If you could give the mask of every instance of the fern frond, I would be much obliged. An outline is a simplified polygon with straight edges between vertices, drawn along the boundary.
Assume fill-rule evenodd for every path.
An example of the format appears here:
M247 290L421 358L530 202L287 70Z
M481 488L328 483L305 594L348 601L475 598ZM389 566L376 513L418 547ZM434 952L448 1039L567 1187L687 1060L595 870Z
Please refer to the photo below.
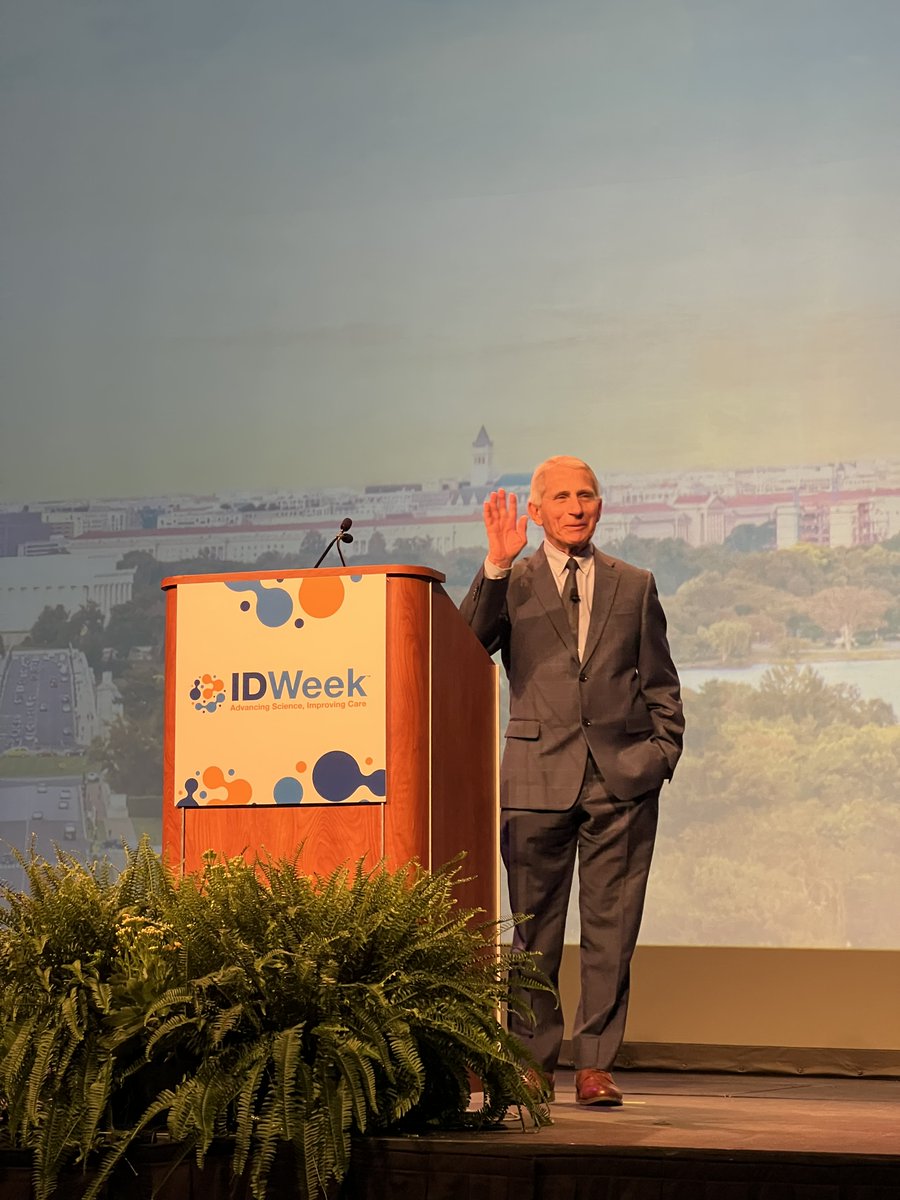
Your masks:
M186 1013L176 1013L171 1016L161 1023L148 1037L145 1048L145 1057L149 1061L157 1051L161 1043L167 1040L171 1040L173 1035L180 1030L188 1028L194 1028L196 1024L196 1017ZM146 1016L144 1022L145 1026L149 1023Z
M303 1127L311 1104L313 1091L311 1070L303 1058L303 1026L295 1026L279 1033L275 1038L273 1048L273 1065L275 1073L274 1090L285 1138L294 1142L299 1130Z
M254 1200L266 1200L266 1184L280 1144L286 1139L274 1091L270 1090L263 1104L256 1131L257 1149L250 1163L250 1180L251 1190Z
M81 1120L81 1129L80 1142L83 1147L93 1147L97 1141L97 1133L101 1123L107 1117L114 1076L114 1063L111 1056L105 1056L96 1063L96 1070L85 1089L83 1113Z
M235 1073L242 1082L235 1104L235 1148L232 1167L235 1176L240 1176L245 1169L254 1138L259 1097L268 1073L272 1044L267 1040L253 1048L244 1061L238 1064Z
M174 1099L174 1093L166 1089L159 1094L143 1113L135 1125L126 1133L111 1143L92 1176L90 1182L81 1200L98 1200L103 1194L106 1183L135 1140L164 1113L169 1109Z

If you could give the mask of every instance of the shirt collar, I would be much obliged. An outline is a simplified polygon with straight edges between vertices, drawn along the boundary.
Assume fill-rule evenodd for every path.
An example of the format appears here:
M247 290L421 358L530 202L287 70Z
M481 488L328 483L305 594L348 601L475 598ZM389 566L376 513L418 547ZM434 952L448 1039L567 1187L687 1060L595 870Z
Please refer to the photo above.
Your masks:
M580 570L586 572L593 562L593 550L590 544L581 553L572 555L560 550L551 543L546 538L542 546L553 573L558 576L565 571L569 557L573 557L578 564Z

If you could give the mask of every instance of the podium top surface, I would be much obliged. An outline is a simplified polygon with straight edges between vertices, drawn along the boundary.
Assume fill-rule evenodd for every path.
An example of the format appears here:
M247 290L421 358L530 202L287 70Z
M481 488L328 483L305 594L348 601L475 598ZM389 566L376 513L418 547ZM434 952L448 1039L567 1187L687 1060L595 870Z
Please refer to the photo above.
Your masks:
M163 579L160 585L163 591L189 584L254 580L283 580L317 576L343 576L378 575L412 577L438 583L445 583L446 576L437 570L421 565L399 564L381 564L347 567L288 569L171 576Z

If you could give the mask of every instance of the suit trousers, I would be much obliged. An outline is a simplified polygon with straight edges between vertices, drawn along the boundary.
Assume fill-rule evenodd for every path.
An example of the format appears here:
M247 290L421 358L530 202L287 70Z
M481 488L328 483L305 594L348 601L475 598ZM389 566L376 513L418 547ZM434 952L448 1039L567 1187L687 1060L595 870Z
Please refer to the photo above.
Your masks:
M501 852L507 871L512 912L533 914L514 929L513 946L537 954L537 963L557 989L574 865L577 857L579 872L580 953L580 999L573 1029L573 1049L576 1068L594 1067L609 1070L623 1040L629 993L630 963L639 931L658 818L659 788L626 802L609 793L590 755L584 779L576 804L564 811L503 810L501 817ZM533 990L528 995L536 1021L533 1027L511 1012L509 1027L545 1071L555 1070L564 1032L564 1017L555 995Z

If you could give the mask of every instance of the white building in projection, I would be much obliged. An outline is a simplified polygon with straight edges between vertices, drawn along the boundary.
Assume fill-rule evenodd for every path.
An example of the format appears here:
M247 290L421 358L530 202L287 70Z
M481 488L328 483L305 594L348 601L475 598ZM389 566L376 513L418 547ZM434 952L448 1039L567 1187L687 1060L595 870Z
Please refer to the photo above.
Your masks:
M0 561L0 632L7 648L17 645L27 634L45 607L62 605L70 614L88 602L96 603L107 620L114 605L128 602L131 598L135 570L117 567L118 554L99 555L95 553L81 555L65 554L7 557Z

